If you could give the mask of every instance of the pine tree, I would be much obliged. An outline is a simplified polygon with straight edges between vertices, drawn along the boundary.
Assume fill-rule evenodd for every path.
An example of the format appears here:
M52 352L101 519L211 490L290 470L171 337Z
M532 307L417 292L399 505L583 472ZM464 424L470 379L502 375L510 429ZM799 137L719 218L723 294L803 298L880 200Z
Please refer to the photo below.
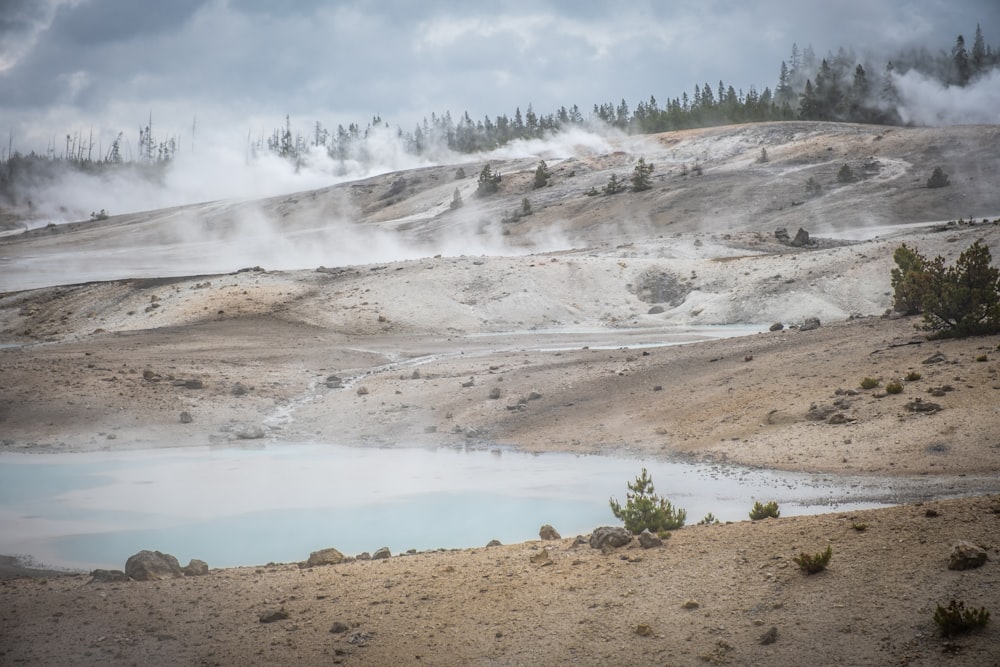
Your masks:
M847 111L849 120L859 122L867 122L868 116L866 109L871 90L865 71L862 65L858 64L855 69L854 77L848 97Z
M968 52L966 51L964 37L959 35L952 50L952 58L953 62L955 83L961 86L965 86L968 82L970 78L970 65Z
M778 85L775 91L776 98L779 103L786 103L791 104L794 100L794 91L791 83L791 79L788 68L784 60L782 61L779 76L779 80Z
M991 256L988 246L977 241L960 255L954 266L946 266L940 256L925 263L924 272L928 277L927 286L922 303L926 329L936 332L936 337L960 337L976 335L991 335L1000 332L1000 271L991 265Z
M604 187L604 193L607 195L612 195L620 193L626 189L624 182L615 174L611 174L608 182Z
M981 28L979 24L977 24L973 47L971 53L971 64L973 72L979 73L985 70L987 65L987 55Z
M631 176L632 192L638 192L650 189L652 186L651 175L654 169L653 163L646 164L644 157L640 157Z
M800 97L799 112L799 118L806 120L814 120L818 118L818 102L811 80L807 79L804 90Z
M497 192L501 181L501 175L497 172L492 171L490 163L486 163L479 175L477 187L477 196L486 196Z

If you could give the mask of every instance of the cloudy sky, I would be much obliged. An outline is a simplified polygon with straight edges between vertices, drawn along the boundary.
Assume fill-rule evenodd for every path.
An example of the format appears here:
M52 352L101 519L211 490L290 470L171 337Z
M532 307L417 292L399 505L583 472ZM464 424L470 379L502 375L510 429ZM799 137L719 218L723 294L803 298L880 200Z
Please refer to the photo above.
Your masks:
M588 0L508 0L493 3L441 0L169 0L0 0L0 131L11 130L14 150L45 150L50 143L61 153L66 133L92 131L105 147L120 129L133 139L152 112L156 139L178 135L183 149L197 117L197 135L214 134L241 143L249 133L268 133L290 113L294 129L305 134L317 119L327 127L366 122L375 114L407 131L432 112L469 113L474 120L532 106L540 114L576 104L586 113L597 102L626 100L631 105L654 94L660 101L691 91L696 83L724 81L738 89L774 87L781 61L788 59L792 44L811 45L820 57L843 46L876 56L910 44L926 44L933 50L949 48L961 32L971 44L976 25L981 22L988 44L1000 44L1000 3L995 0L732 0L599 2Z

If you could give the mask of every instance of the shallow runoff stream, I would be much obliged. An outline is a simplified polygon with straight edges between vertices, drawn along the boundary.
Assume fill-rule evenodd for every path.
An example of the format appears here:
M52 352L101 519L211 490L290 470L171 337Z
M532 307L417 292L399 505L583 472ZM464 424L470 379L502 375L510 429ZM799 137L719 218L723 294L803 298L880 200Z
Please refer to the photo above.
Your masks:
M394 554L410 550L480 547L495 539L507 544L537 539L540 525L551 524L565 537L587 534L600 525L620 525L609 510L609 497L625 502L626 484L647 467L658 492L686 511L689 526L710 512L721 521L747 520L753 501L778 501L783 516L868 508L915 500L973 493L979 480L968 478L877 478L788 473L726 466L559 453L531 454L503 448L362 448L309 443L52 454L0 453L0 554L19 556L27 563L82 571L95 568L122 569L128 556L145 548L174 554L183 564L192 557L207 561L212 568L305 560L311 551L333 546L349 556L387 546Z

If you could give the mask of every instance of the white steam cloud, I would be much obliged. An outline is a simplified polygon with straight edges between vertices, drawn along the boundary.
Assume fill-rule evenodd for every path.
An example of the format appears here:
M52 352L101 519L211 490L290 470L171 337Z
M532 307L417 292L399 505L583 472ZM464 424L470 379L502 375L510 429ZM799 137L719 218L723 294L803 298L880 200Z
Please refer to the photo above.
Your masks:
M135 170L107 171L97 174L68 170L54 181L34 185L22 199L31 201L30 209L24 212L28 228L89 219L92 213L104 210L112 216L223 199L255 199L319 188L383 173L428 166L431 162L406 152L392 130L380 128L369 133L364 156L353 156L343 161L330 159L323 147L314 148L296 165L269 152L260 153L252 157L245 151L218 141L200 143L196 152L178 152L156 181L140 176ZM437 158L448 158L438 150Z
M908 124L935 126L963 124L1000 124L1000 69L992 69L988 74L964 87L946 85L915 70L894 77L901 101L898 111L903 121Z

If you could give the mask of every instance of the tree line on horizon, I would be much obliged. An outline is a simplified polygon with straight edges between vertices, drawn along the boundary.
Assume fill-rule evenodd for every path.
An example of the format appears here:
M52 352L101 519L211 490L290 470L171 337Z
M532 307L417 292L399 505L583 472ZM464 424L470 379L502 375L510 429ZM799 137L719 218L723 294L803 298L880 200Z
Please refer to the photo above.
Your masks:
M853 51L842 48L819 59L810 45L803 49L793 44L789 60L781 61L776 88L740 90L724 83L695 85L691 96L686 92L660 103L653 95L631 107L625 100L595 104L586 116L576 104L538 115L530 102L525 110L474 121L466 111L456 120L449 111L426 118L410 132L397 127L393 133L407 152L417 156L427 155L443 147L462 154L488 151L517 140L542 138L573 127L609 126L628 133L645 134L723 125L773 121L812 120L902 125L897 109L900 100L893 75L916 71L944 85L965 87L1000 67L1000 51L985 43L979 24L970 49L960 34L951 49L932 53L924 46L896 54L880 71L871 62L861 62ZM157 141L152 134L152 114L147 125L140 127L137 154L133 155L120 132L105 154L94 157L92 139L87 143L79 134L66 136L66 150L58 156L54 146L45 154L14 152L12 136L0 164L0 192L14 201L19 183L54 176L54 165L92 172L141 165L146 173L153 176L173 160L179 149L179 137ZM371 158L368 142L374 133L393 132L388 123L376 115L365 127L354 123L331 130L316 121L310 134L292 133L291 118L286 116L284 126L254 138L248 134L246 151L248 161L271 153L301 166L315 150L342 164L349 160L365 163Z

